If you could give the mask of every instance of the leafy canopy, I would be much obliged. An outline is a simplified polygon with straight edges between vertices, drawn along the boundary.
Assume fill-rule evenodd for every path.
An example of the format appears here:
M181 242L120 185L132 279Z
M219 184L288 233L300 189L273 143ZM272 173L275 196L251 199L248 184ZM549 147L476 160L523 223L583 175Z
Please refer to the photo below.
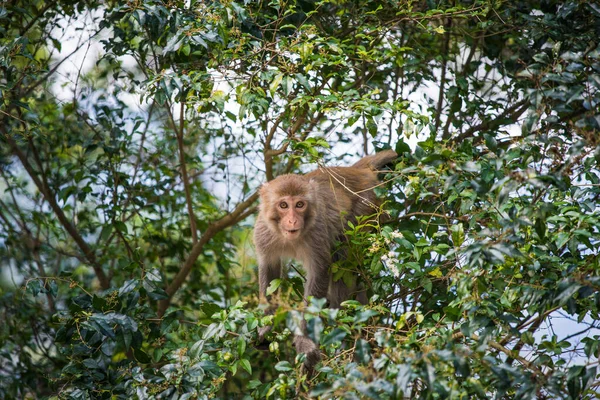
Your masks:
M9 1L0 6L0 299L4 324L0 324L0 398L387 398L597 398L599 342L600 150L600 6L584 0L365 1L163 2L36 1ZM335 279L361 280L372 299L368 306L349 301L339 310L331 310L318 298L303 306L301 269L289 268L287 279L275 281L270 289L280 308L267 318L259 306L250 233L260 184L280 174L310 170L303 163L347 164L364 153L391 147L400 155L394 169L386 172L380 192L388 216L384 224L365 228L366 220L347 226L348 259L331 267ZM291 342L302 320L325 356L314 377L303 376ZM256 349L257 327L275 324L268 351Z

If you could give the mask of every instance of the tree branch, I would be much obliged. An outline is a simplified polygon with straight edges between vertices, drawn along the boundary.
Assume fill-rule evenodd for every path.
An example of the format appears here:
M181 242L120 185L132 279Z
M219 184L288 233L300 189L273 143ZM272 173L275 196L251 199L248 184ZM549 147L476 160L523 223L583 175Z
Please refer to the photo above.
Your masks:
M61 224L83 253L87 261L92 267L99 282L102 289L108 289L110 286L110 282L107 276L98 262L93 251L77 230L67 218L63 211L58 204L54 194L46 181L42 181L36 173L25 155L14 140L9 134L4 126L1 126L0 129L8 142L13 152L19 159L30 177L38 189L42 194L59 220Z
M166 291L168 298L160 301L158 307L157 313L161 318L170 304L172 298L184 283L192 269L197 259L200 255L205 245L218 233L242 220L254 212L257 207L250 207L258 198L258 190L244 201L236 206L234 210L220 219L209 224L207 228L192 248L188 257L171 283L167 286Z
M521 101L508 108L501 114L491 120L487 120L475 126L473 126L462 133L450 139L450 143L459 143L465 140L465 139L473 137L476 132L493 130L505 124L507 120L513 123L517 121L520 116L527 110L530 104L529 100L521 100ZM477 143L478 142L484 139L480 136L474 138Z
M20 30L20 35L18 36L24 36L33 26L39 19L41 17L52 7L58 5L59 3L53 1L49 1L44 8L41 9L31 20L25 27Z
M413 212L398 217L395 221L399 221L404 219L408 219L414 216L421 216L432 217L443 218L447 220L469 221L469 216L452 216L444 214L424 212ZM393 221L386 221L386 223L395 222Z
M175 125L175 121L173 120L173 125L176 132L179 153L180 165L186 200L187 209L190 222L190 226L193 244L197 244L198 240L195 216L193 210L193 206L190 187L188 177L185 156L184 143L183 139L184 135L184 121L185 104L182 98L180 109L180 119L179 130Z
M520 362L524 366L532 371L538 376L542 376L544 375L540 369L534 364L523 357L517 354L513 351L503 346L497 342L490 340L484 339L488 344L492 348L501 352L505 354L510 358L512 358ZM454 339L467 338L462 332L457 332L452 335ZM473 340L478 342L481 340L479 336L475 334L471 334L469 338Z
M470 49L470 51L464 64L463 63L463 68L460 74L463 78L471 71L470 64L474 56L480 40L484 36L485 31L483 31L481 35L476 36ZM450 136L449 130L450 126L454 119L455 115L456 114L450 113L447 118L446 122L443 129L442 140L448 140ZM457 100L459 96L459 91L456 92L452 99L450 105Z
M263 153L264 154L265 172L266 177L267 181L273 180L274 177L273 172L273 157L277 155L282 154L287 149L287 145L282 146L283 151L273 150L271 146L271 143L276 132L279 126L283 119L285 113L283 111L277 118L265 138Z

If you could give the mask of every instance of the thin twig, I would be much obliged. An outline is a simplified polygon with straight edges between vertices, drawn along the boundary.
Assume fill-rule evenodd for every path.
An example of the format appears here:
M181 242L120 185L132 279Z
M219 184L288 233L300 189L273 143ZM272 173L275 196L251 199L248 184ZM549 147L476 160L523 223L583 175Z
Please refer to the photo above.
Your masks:
M20 97L29 97L32 91L38 87L41 84L48 81L49 77L53 75L60 67L67 60L76 53L87 43L97 36L103 29L100 29L94 33L85 41L78 46L70 53L65 57L58 62L57 62L55 66L51 69L43 76L39 79L33 83L20 94Z
M442 59L441 74L438 101L436 109L435 122L435 130L437 134L437 132L441 122L441 117L444 100L444 93L446 81L446 74L448 59L450 39L450 30L452 23L452 19L449 17L445 25L444 41L442 45Z

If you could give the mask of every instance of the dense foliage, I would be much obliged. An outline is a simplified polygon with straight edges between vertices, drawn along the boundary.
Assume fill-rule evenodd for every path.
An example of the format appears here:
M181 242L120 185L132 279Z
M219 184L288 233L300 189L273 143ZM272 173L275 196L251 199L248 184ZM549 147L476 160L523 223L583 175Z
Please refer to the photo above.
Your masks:
M379 398L599 398L600 288L600 6L591 1L447 0L363 1L335 0L165 2L144 0L126 2L11 0L0 5L0 378L0 398ZM361 224L348 226L349 258L331 268L337 280L358 278L368 286L371 301L366 307L352 301L335 311L316 298L305 308L301 300L302 269L290 264L288 278L270 286L280 307L274 316L265 317L259 302L250 232L260 183L283 173L305 171L320 165L347 165L364 153L391 147L401 155L379 190L388 216L384 224L367 229ZM303 375L291 342L302 318L306 318L309 335L321 345L323 360L313 377ZM269 349L256 349L257 327L274 323Z

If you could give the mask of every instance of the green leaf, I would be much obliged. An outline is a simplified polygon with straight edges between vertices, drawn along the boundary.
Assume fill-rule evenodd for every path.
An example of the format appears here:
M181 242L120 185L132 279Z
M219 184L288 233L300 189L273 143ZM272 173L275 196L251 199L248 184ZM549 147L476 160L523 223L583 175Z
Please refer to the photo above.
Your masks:
M282 282L282 280L280 279L275 279L273 280L272 280L267 288L266 293L267 297L268 296L275 292L280 286Z
M292 365L287 361L280 361L274 367L276 371L283 372L292 371L293 369Z
M188 352L189 356L192 358L199 358L203 351L205 343L205 340L197 340L192 346Z
M105 225L102 229L101 231L100 238L102 241L106 241L109 238L113 231L113 225Z
M186 43L186 44L181 47L179 51L184 54L184 55L189 56L191 49L190 45Z
M335 343L340 344L347 335L346 331L339 328L336 328L328 334L324 336L321 342L324 346L330 345Z
M376 311L371 309L365 309L367 310L358 311L354 318L354 324L359 324L366 321L371 318L380 314Z
M366 364L370 361L371 355L371 348L368 342L364 339L360 339L356 342L355 349L356 361L362 364Z
M208 326L204 332L203 337L204 340L210 339L214 337L218 338L222 337L225 333L225 328L223 324L221 323L213 323Z
M532 333L528 331L521 333L521 339L525 344L530 345L532 345L536 342Z
M557 237L555 241L556 242L556 246L559 248L563 247L569 240L570 238L570 234L566 232L560 232Z
M239 362L243 369L248 372L248 374L252 375L252 368L250 363L249 360L245 359L240 359Z
M39 294L41 290L41 283L39 279L32 279L34 280L30 280L27 284L27 291L30 292L33 296L37 296L37 294Z
M93 295L92 302L93 307L97 310L98 310L102 311L103 309L107 304L106 300L96 295Z
M121 221L115 221L114 223L114 227L120 232L124 234L126 234L128 233L128 229L125 223Z
M243 338L239 338L237 342L237 348L238 356L241 358L244 354L246 350L246 340Z
M421 282L421 286L429 293L432 293L432 281L428 278L423 278Z
M150 363L151 361L150 357L142 350L137 348L133 348L133 354L135 358L138 362L146 364L146 363Z
M282 81L284 77L284 73L280 73L276 75L275 76L269 86L269 90L271 94L272 98L274 96Z
M214 303L209 303L205 302L200 305L200 308L207 318L211 317L222 310L220 306Z
M453 224L450 228L452 240L455 247L460 247L464 242L465 238L464 229L462 223Z
M259 380L250 380L247 385L247 389L252 390L257 388L262 385L262 382Z

